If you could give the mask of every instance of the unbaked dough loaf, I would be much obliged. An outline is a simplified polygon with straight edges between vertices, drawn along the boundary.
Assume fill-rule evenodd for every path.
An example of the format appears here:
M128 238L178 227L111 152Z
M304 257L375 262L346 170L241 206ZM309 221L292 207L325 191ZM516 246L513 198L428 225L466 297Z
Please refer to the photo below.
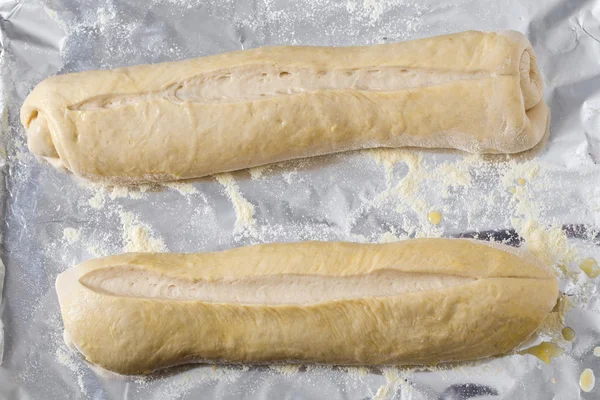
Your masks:
M193 178L286 160L363 148L412 146L428 148L450 148L479 153L516 153L535 147L547 130L549 113L542 99L543 83L531 45L519 32L487 33L471 31L401 43L356 47L268 47L176 62L60 75L43 80L28 96L21 110L21 121L27 130L29 147L33 153L84 178L125 184Z
M534 259L519 257L511 248L463 239L417 239L387 244L316 242L259 245L211 253L185 254L152 253L126 254L88 261L59 275L56 285L66 332L72 343L89 361L114 372L125 374L142 374L171 365L201 361L245 363L283 362L322 363L353 365L422 364L476 359L509 352L528 338L552 309L559 294L556 277Z

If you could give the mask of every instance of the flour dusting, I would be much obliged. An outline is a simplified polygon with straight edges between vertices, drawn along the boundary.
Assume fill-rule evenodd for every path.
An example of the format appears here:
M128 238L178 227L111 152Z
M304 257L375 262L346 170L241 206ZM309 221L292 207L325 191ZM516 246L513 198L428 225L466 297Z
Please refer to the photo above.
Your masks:
M69 228L65 228L63 232L63 236L67 243L69 244L73 244L79 241L81 237L81 229Z
M67 348L64 345L57 347L55 355L56 359L58 363L65 367L76 377L77 385L79 389L83 395L88 395L86 386L84 382L84 374L81 369L81 365L76 358L73 351Z
M239 234L246 234L254 232L255 221L254 216L255 210L254 206L243 197L239 189L239 187L231 173L220 174L215 175L215 179L224 187L226 195L231 201L235 210L236 218L234 229L234 233Z
M587 257L600 258L593 226L600 225L600 191L597 170L597 101L571 98L573 91L564 91L566 104L584 104L588 127L577 126L576 119L565 119L554 126L548 155L530 161L509 157L485 157L440 151L420 151L412 149L378 149L309 160L256 167L242 173L252 179L242 181L237 174L220 174L216 182L168 183L158 187L95 187L85 191L34 159L25 146L25 135L16 122L3 134L11 137L8 149L12 183L9 213L14 234L43 255L44 286L30 287L40 277L28 275L17 282L27 294L36 292L35 304L49 304L55 274L85 259L128 251L169 251L161 234L168 235L172 251L210 251L258 242L313 240L340 240L384 243L419 237L498 234L499 241L514 241L552 266L564 285L565 299L541 326L539 333L557 341L566 314L575 320L580 312L596 313L595 303L587 302L598 294L598 281L581 274L578 264ZM108 1L81 6L76 4L43 2L44 22L57 25L65 34L54 33L35 43L12 42L26 59L26 68L14 68L20 75L10 77L17 89L6 95L14 120L24 93L49 74L171 60L271 44L354 45L382 43L482 26L489 29L517 27L519 16L507 19L502 6L459 1L452 5L414 0L320 0L239 2L152 0L139 11L133 3ZM92 372L84 361L65 347L56 333L63 330L57 305L26 316L19 325L50 330L49 351L40 341L27 343L28 367L18 378L32 387L46 375L52 376L47 393L60 393L66 386L83 397L104 396L109 389L115 396L165 400L224 393L252 397L273 382L268 379L289 380L325 397L334 397L326 385L375 399L424 397L411 372L389 367L377 373L362 367L338 368L311 365L300 371L297 366L273 366L266 368L196 366L147 378L129 378L121 391ZM489 381L520 387L526 367L535 372L540 368L535 363L524 363L520 355L430 369L439 384ZM572 32L580 47L568 55L586 54L593 39L583 30L590 22L582 11L579 18L565 18L559 32ZM547 66L549 85L572 84L574 76ZM556 55L552 38L538 32L536 45ZM562 379L578 355L574 352L568 357L570 365L556 364L553 369ZM433 210L444 216L436 226L428 217ZM564 225L588 226L585 234ZM573 68L583 76L592 76L592 70ZM587 356L599 344L588 340ZM530 7L519 6L513 12L525 14ZM229 217L232 206L236 216L233 228ZM558 158L555 145L567 149ZM3 125L8 128L8 112L3 113ZM25 201L35 191L35 202ZM21 264L30 254L19 254ZM21 12L34 10L25 3Z
M123 252L163 252L168 250L162 239L158 236L152 233L151 229L147 224L140 222L137 216L130 212L120 211L119 214L123 229L123 233L122 237L123 241Z
M294 375L294 374L298 373L300 369L300 365L294 364L273 364L269 366L271 370L283 375L288 376Z
M262 179L264 174L271 170L272 166L273 165L264 165L262 166L251 168L248 170L251 176L251 179L255 180L259 180Z
M184 182L167 182L169 183L164 183L163 185L171 189L175 190L181 194L187 196L199 193L198 191L192 184Z
M94 195L90 198L88 200L88 205L93 208L97 210L103 208L106 202L105 201L105 191L102 187L102 189L98 189L94 191Z

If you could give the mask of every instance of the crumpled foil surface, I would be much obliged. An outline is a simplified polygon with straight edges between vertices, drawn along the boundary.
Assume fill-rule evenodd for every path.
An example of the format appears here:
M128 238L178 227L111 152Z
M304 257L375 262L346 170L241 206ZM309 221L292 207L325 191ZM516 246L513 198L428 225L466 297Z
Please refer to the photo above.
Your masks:
M600 377L600 360L593 352L600 343L599 279L588 278L578 267L587 258L600 259L598 230L600 219L600 1L516 0L478 2L469 0L296 0L207 1L193 0L1 0L0 5L2 124L3 159L2 212L2 257L7 271L1 311L4 328L4 355L0 373L0 399L122 399L241 398L414 399L599 399L600 384L587 393L580 389L579 376L588 367ZM92 186L39 162L27 151L24 131L18 120L19 107L33 86L48 76L76 71L166 61L274 44L355 45L405 40L471 29L486 30L516 29L527 34L534 47L547 84L545 97L552 110L551 132L543 149L517 157L478 157L447 151L390 150L363 151L296 161L177 184L132 188ZM118 377L93 368L64 344L54 281L58 273L89 258L126 251L209 251L262 242L312 240L387 241L423 236L463 236L499 240L528 249L555 267L561 278L561 288L573 304L564 322L576 332L574 341L563 340L558 324L549 322L528 345L550 340L565 350L548 365L530 355L514 355L427 370L411 368L351 368L316 366L225 366L198 365L171 369L148 377ZM442 213L442 223L434 226L427 217L432 210Z

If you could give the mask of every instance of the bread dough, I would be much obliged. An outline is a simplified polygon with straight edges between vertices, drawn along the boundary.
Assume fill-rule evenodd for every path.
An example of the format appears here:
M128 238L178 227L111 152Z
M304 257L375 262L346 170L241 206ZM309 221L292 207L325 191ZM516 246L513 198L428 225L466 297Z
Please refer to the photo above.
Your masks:
M542 100L543 83L531 45L519 32L486 33L470 31L406 42L359 47L267 47L182 61L61 75L45 79L28 96L21 110L21 121L27 130L30 151L54 164L90 180L125 184L193 178L286 160L365 148L414 146L428 148L451 148L480 153L517 153L534 147L546 133L549 110Z
M368 244L333 242L311 242L257 245L218 252L193 254L133 253L91 260L60 274L56 283L65 330L73 345L92 363L121 374L141 374L172 365L201 361L244 363L284 362L325 363L351 365L424 364L476 359L508 352L529 338L556 303L559 292L556 277L535 258L517 256L509 247L462 239L416 239L388 244Z

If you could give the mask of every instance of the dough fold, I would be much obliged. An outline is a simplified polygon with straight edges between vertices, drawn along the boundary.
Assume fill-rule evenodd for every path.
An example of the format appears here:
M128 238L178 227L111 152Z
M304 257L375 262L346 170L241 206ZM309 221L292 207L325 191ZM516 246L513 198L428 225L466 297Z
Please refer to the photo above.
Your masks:
M240 363L290 362L352 365L425 364L476 359L506 353L528 339L555 305L559 293L556 276L536 259L520 256L512 248L463 239L417 239L387 244L366 244L335 242L310 242L257 245L218 252L190 254L132 253L87 261L59 275L56 284L66 335L87 360L104 368L122 374L143 374L172 365L202 361Z
M543 83L531 45L523 35L514 31L495 33L470 31L400 43L357 47L268 47L222 54L183 61L59 75L44 80L28 96L21 110L21 122L27 130L29 149L37 155L84 178L123 184L193 178L297 158L375 147L397 147L450 148L479 153L517 153L534 147L545 134L550 111L542 101Z

